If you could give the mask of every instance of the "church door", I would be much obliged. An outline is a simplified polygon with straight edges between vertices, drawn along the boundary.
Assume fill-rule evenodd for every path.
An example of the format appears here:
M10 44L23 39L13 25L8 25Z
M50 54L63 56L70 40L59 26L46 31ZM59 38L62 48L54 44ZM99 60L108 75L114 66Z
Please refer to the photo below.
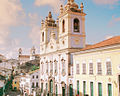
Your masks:
M53 82L54 81L50 80L50 92L51 96L53 96Z
M62 96L65 96L65 87L62 87Z
M119 96L120 94L120 75L118 76L119 86Z

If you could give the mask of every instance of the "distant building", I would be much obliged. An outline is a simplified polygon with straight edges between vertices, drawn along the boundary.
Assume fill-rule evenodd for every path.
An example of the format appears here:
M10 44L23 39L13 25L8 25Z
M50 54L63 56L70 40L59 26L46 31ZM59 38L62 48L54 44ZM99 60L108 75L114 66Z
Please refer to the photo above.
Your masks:
M75 89L74 92L75 93L74 96L78 95L81 96L85 96L85 94L88 94L88 96L120 96L120 36L115 36L115 37L108 39L93 45L89 46L85 48L81 49L81 51L79 52L74 53L73 56L74 76L74 84L73 88Z
M0 64L1 62L6 60L6 57L0 54Z
M0 73L0 88L2 88L5 84L5 76L2 76Z
M33 95L34 91L37 91L39 88L39 75L40 77L39 73L40 75L39 70L35 70L35 71L30 72L23 76L21 76L20 81L20 88L21 92L23 92L25 94L29 95Z
M2 88L5 84L5 80L0 80L0 88Z
M15 76L12 83L12 89L16 91L17 89L17 91L20 90L20 80L21 76Z
M19 65L19 61L15 59L10 59L6 60L4 62L0 63L0 67L6 68L7 69L11 69L15 68Z
M27 62L31 60L33 60L37 59L38 60L40 55L35 53L35 47L32 47L30 51L30 55L23 55L22 53L22 49L20 48L19 50L18 59L20 62L20 64Z

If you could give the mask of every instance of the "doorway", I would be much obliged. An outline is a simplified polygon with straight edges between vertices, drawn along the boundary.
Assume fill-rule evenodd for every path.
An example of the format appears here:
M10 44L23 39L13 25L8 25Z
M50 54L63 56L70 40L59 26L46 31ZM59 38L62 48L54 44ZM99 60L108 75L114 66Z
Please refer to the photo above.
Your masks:
M118 75L118 79L119 85L119 96L120 94L120 75Z
M65 87L62 87L62 96L65 96Z
M50 96L53 96L53 80L50 80Z

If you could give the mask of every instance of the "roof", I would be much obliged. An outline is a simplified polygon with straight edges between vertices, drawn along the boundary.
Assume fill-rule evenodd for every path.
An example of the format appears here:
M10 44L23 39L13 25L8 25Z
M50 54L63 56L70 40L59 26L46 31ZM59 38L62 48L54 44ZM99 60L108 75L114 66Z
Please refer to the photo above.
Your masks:
M32 74L36 72L39 72L39 69L37 69L37 70L29 72L28 73L28 74Z
M116 36L114 37L113 37L109 39L103 41L95 44L93 45L88 46L85 48L81 49L81 51L83 51L93 49L102 47L109 46L117 44L120 44L120 36Z
M22 58L20 57L25 58L30 58L30 55L19 55L19 58Z

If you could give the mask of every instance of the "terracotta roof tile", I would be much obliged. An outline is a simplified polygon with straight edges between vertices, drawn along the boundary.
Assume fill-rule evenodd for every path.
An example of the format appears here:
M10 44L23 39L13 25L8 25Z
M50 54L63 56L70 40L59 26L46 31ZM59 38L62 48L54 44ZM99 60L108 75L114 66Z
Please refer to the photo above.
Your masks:
M28 55L19 55L19 59L20 57L25 58L30 58L30 56Z
M120 36L116 36L114 37L113 37L109 39L103 41L95 44L93 45L88 46L85 48L81 49L81 51L92 49L103 47L117 44L120 44Z

